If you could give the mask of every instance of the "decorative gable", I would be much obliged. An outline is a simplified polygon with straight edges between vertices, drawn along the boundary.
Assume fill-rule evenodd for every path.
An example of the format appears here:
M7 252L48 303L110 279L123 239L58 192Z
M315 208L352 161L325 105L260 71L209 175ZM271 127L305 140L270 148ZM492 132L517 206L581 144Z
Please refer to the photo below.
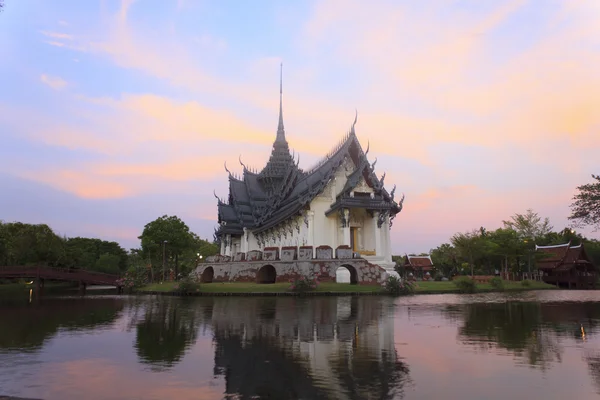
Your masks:
M370 187L366 182L364 178L365 177L361 177L358 183L353 190L353 192L358 193L374 193L373 188Z

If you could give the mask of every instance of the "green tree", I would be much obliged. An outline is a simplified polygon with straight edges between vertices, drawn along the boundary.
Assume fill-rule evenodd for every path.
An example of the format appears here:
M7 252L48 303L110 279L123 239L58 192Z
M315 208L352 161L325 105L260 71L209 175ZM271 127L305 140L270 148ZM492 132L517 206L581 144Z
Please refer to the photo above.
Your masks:
M431 250L431 256L434 266L440 270L441 270L444 276L451 277L453 272L457 272L460 265L459 261L458 263L459 255L457 249L450 244L444 243L436 248Z
M113 254L107 253L103 253L96 261L94 270L100 272L112 274L118 274L120 271L119 264L120 260L119 256Z
M487 256L494 251L495 244L488 240L485 230L483 228L465 233L457 233L451 238L451 242L458 251L459 255L470 264L471 276L473 276L476 265L481 265L482 261L485 261Z
M190 231L188 226L177 216L170 216L164 215L146 224L140 238L143 255L151 260L153 270L156 266L161 265L161 269L163 273L163 278L166 271L166 265L167 260L174 261L175 269L174 267L175 276L178 276L179 261L180 257L185 253L195 249L195 235Z
M506 274L510 270L509 264L511 260L517 262L520 252L523 247L523 242L519 239L518 234L515 230L508 228L499 228L491 233L489 238L496 244L496 254L502 258L503 268Z
M63 240L57 235L52 230L48 225L44 224L31 225L19 222L5 223L0 222L0 264L7 265L45 265L54 266L59 264L64 255Z
M528 209L525 214L514 214L511 219L503 222L505 228L513 229L517 232L519 239L523 241L523 246L527 263L528 272L531 273L532 259L534 255L535 245L537 241L552 232L553 227L547 217L543 219L536 213L532 209Z
M575 221L577 226L588 225L595 226L595 229L600 229L600 175L592 175L592 177L596 182L583 185L577 187L578 193L573 197L574 202L570 206L572 212L568 219Z
M531 209L528 209L525 214L519 214L517 213L510 217L510 220L503 221L504 227L516 231L521 239L530 239L534 240L547 234L552 231L553 227L552 227L548 218L543 219Z
M107 267L108 258L99 263L98 262L103 255L110 255L111 264L116 263L116 268L113 273L123 272L127 269L128 261L128 256L126 250L121 247L118 243L106 241L100 239L94 238L75 237L66 239L64 244L66 256L62 263L66 267L90 270L96 270L109 273L103 269ZM97 269L100 265L103 270L101 271Z

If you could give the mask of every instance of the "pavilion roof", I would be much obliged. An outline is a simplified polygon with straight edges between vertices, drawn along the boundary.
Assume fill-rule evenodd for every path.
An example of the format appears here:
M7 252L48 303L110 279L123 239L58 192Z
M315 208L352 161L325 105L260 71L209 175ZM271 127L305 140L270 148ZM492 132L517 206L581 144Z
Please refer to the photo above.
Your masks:
M407 255L405 261L405 266L411 267L414 268L421 268L428 269L433 267L433 263L431 257L429 256L413 256Z

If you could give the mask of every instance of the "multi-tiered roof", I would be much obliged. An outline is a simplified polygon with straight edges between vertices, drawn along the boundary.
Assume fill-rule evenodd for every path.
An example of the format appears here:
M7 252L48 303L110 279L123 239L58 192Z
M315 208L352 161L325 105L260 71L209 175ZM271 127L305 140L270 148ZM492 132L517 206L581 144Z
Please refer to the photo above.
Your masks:
M323 191L345 159L349 157L357 168L348 178L346 185L327 212L329 214L343 207L354 208L365 208L368 212L380 212L378 223L380 227L387 215L392 219L401 211L403 198L398 202L394 201L395 188L388 194L383 184L385 173L380 179L375 175L374 168L375 163L370 164L367 158L368 149L363 151L354 131L355 120L349 132L335 148L311 170L305 171L299 168L299 161L292 156L285 135L282 111L282 90L280 81L280 105L278 129L270 157L265 167L259 172L249 170L243 163L243 177L236 177L226 169L229 174L229 195L227 201L218 198L218 221L220 226L214 234L218 238L224 234L241 235L245 227L257 235L289 219L300 215L315 197ZM373 196L354 196L350 194L362 179L373 189Z
M567 271L579 266L593 266L582 244L575 246L569 242L565 244L546 246L536 246L536 252L542 254L541 258L538 262L538 269L546 271Z

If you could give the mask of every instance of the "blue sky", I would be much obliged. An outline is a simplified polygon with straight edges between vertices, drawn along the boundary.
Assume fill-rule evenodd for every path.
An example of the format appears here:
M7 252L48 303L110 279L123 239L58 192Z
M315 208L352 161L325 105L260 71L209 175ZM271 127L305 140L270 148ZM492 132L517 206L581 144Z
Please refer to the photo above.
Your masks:
M99 236L134 248L145 223L163 214L177 214L201 237L211 238L217 215L213 189L223 198L228 194L224 160L232 171L242 171L237 158L259 169L266 162L277 127L279 64L284 62L284 114L287 138L301 159L301 167L308 168L333 148L347 131L358 108L357 134L365 147L368 140L380 175L386 172L386 183L406 195L404 209L392 226L392 246L395 254L426 251L447 240L454 233L484 226L493 230L512 214L532 208L560 229L568 224L569 206L576 187L591 180L590 173L597 173L600 142L600 7L596 1L376 1L234 2L129 0L77 1L7 0L0 18L0 174L0 220L47 223L61 234Z

